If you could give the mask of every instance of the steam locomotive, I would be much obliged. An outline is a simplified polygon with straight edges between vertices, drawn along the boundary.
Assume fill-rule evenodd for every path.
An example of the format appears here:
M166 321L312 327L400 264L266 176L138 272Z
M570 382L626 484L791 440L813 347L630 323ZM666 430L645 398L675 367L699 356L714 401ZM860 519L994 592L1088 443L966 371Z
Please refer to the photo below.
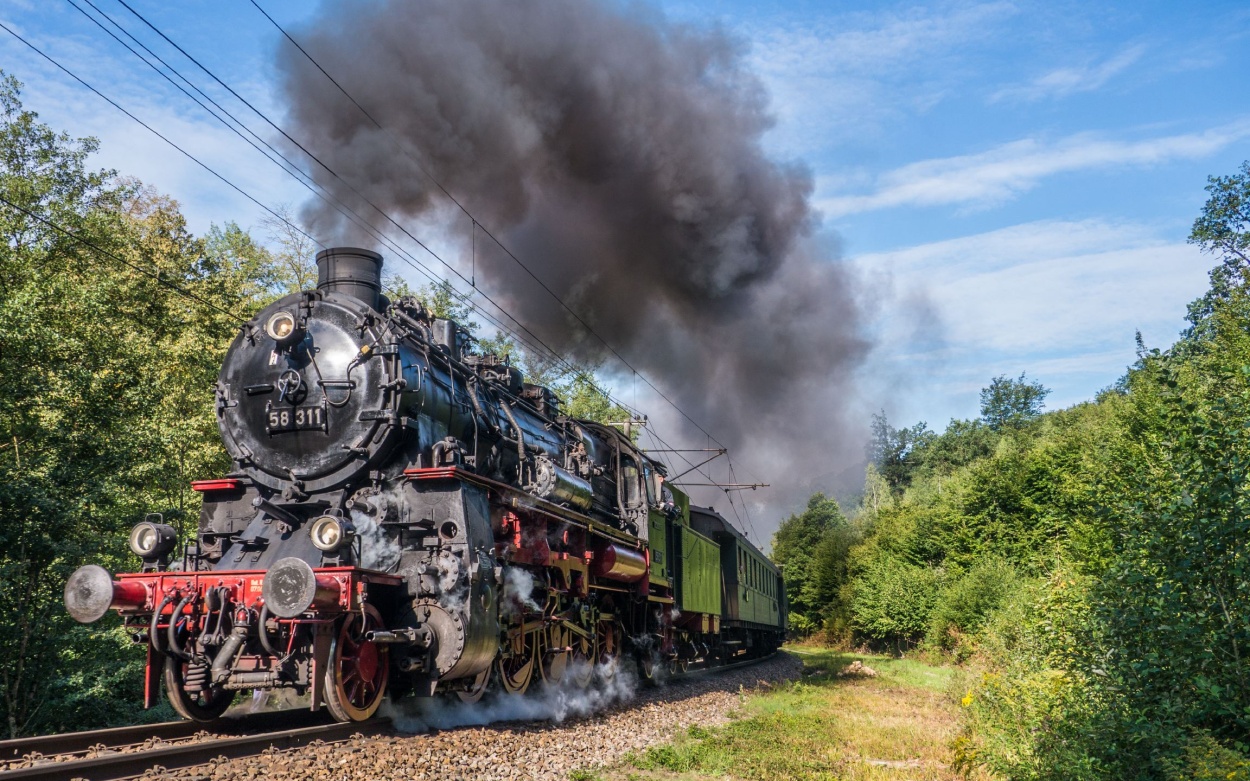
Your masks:
M450 694L472 703L493 687L521 693L536 681L584 686L630 662L644 679L773 651L782 642L787 608L779 571L712 508L692 507L686 494L666 481L665 465L649 458L620 427L567 417L550 389L529 383L507 360L468 351L467 332L454 322L434 317L413 297L390 301L381 293L382 256L364 249L334 248L318 253L318 288L280 298L244 325L225 356L215 394L220 435L236 469L226 476L191 483L204 499L195 540L182 541L160 515L150 515L131 532L129 546L142 562L139 572L115 575L94 564L75 570L65 588L65 607L78 622L94 622L114 608L147 652L145 705L155 706L161 688L181 716L202 722L221 717L239 691L292 689L342 721L365 720L390 696Z

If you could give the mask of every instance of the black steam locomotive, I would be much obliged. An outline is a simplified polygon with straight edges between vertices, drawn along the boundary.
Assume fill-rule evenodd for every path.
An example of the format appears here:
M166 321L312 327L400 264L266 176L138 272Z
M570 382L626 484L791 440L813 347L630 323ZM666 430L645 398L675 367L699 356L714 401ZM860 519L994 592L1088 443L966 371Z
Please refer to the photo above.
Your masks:
M190 720L219 718L240 690L294 689L342 721L369 719L386 695L451 693L472 702L493 686L520 693L536 680L586 686L629 658L644 678L773 651L782 641L786 610L780 574L760 552L713 510L691 506L683 492L665 482L665 470L618 428L562 415L558 397L495 356L469 353L465 331L452 321L434 318L413 298L390 302L381 293L381 255L342 247L318 254L318 289L286 296L245 324L226 356L215 392L220 435L237 469L228 475L191 484L204 498L196 540L180 542L158 515L135 526L129 545L143 563L139 572L114 576L95 564L77 569L65 587L65 603L73 618L90 623L115 608L147 650L146 705L155 705L162 680L172 707Z

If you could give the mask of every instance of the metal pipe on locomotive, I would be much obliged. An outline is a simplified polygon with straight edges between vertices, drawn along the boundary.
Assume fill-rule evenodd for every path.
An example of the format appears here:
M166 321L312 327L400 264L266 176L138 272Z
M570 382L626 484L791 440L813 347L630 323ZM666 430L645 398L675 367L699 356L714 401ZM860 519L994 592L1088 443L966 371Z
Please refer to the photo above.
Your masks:
M664 483L665 470L615 427L568 418L549 389L529 384L506 360L465 350L468 335L456 323L431 316L415 298L388 301L381 291L381 256L365 249L337 248L318 253L318 289L282 297L245 324L226 354L215 393L219 430L235 471L191 484L204 498L196 539L181 545L159 516L136 525L129 546L143 563L139 572L114 576L95 564L77 569L65 587L65 604L75 619L91 623L115 608L148 653L145 703L155 705L162 681L173 708L189 719L219 718L240 690L293 689L343 721L370 718L386 695L453 693L473 702L493 685L518 693L537 680L589 685L595 674L611 674L623 656L638 660L642 676L774 649L781 640L785 617L784 593L777 569L713 510L690 507L684 493Z

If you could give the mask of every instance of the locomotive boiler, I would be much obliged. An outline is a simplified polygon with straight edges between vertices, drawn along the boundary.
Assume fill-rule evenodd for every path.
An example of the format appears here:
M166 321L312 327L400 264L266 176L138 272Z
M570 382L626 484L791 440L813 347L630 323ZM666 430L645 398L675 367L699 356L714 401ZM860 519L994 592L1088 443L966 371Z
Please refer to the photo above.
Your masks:
M204 498L196 538L184 541L156 514L135 526L129 544L142 563L138 572L115 575L94 564L76 570L65 587L66 608L77 621L92 622L114 609L148 651L145 703L155 705L161 686L178 713L201 722L218 718L241 690L293 689L344 721L370 718L385 696L450 694L472 702L493 686L522 693L536 680L585 686L629 659L644 677L773 650L781 640L785 617L784 593L777 569L713 510L691 507L685 494L665 481L666 470L616 427L566 416L552 391L531 383L503 358L471 352L467 332L453 321L434 317L413 297L390 301L381 292L382 256L364 249L336 248L318 253L318 288L276 300L244 325L225 356L214 394L220 433L234 470L191 484Z

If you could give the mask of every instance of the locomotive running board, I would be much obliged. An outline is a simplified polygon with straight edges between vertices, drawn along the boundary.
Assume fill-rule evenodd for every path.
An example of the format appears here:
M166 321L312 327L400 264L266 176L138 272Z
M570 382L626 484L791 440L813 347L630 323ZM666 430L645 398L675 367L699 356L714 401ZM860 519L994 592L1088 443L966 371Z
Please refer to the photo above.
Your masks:
M552 503L528 493L514 486L496 481L458 467L408 468L402 473L411 480L438 480L455 479L488 488L506 497L511 508L538 512L560 520L579 524L596 533L627 543L636 543L639 538L584 515Z

